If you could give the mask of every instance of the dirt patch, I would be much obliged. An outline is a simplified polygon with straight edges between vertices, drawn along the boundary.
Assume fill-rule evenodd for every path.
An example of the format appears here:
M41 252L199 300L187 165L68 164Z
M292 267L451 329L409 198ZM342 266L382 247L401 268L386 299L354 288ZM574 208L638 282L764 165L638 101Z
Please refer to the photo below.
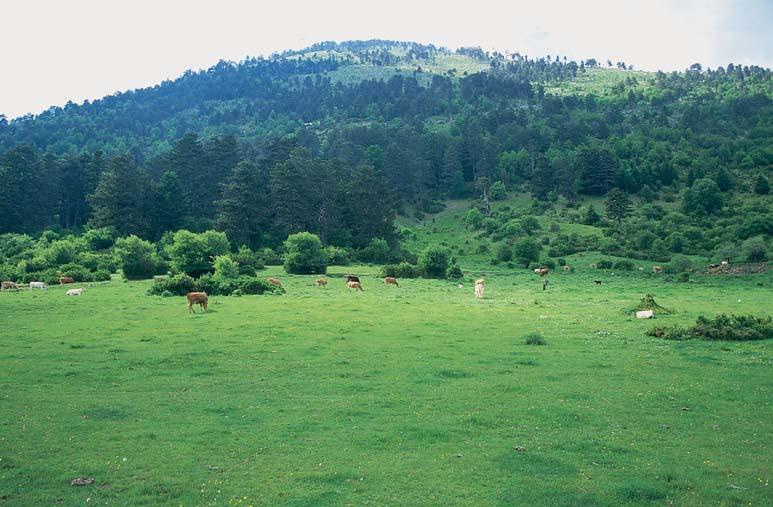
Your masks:
M711 265L707 267L706 274L717 275L745 275L762 273L766 272L768 268L768 262L764 262L762 263L738 264L731 264Z

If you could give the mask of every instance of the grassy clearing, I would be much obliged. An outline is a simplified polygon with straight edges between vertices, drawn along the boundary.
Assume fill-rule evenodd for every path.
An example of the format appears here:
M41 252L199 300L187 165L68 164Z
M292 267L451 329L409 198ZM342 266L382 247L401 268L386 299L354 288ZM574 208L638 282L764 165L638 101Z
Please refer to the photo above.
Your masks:
M694 284L673 284L637 273L612 278L602 286L592 285L593 273L554 274L547 292L533 273L499 273L487 278L485 301L475 301L467 278L462 289L446 281L404 280L399 288L382 284L373 267L334 268L327 289L313 287L315 277L289 276L272 267L265 275L280 275L288 291L284 296L213 297L208 314L189 315L183 298L145 297L149 282L114 282L89 289L82 298L65 298L64 289L0 294L0 315L4 315L0 354L0 494L4 505L78 504L173 505L612 505L674 502L679 505L770 505L771 370L771 343L672 343L643 335L653 322L637 321L628 313L648 291L676 314L658 318L658 324L687 324L703 313L758 313L772 307L771 275L700 279ZM365 293L348 292L338 275L352 271L362 275ZM523 336L539 331L548 345L526 346ZM72 487L69 480L79 476L94 477L93 486Z

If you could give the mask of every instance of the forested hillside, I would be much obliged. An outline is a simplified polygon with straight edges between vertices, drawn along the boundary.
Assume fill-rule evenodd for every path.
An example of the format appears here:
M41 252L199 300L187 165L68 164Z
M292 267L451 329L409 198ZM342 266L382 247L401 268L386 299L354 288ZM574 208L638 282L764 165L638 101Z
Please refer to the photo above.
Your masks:
M321 43L309 48L236 63L226 62L149 88L116 94L97 101L52 108L41 114L0 122L0 231L35 235L46 229L77 233L87 228L112 228L116 234L159 240L165 231L218 229L225 232L235 247L276 248L289 234L305 230L317 234L326 245L362 250L379 237L399 251L395 215L418 217L441 210L448 199L479 199L484 190L493 200L528 193L536 200L531 214L566 211L576 221L602 227L614 243L607 253L657 259L679 252L708 255L719 248L753 238L766 253L773 220L768 186L773 164L773 80L769 69L751 66L703 69L697 64L682 73L638 72L624 62L570 61L557 55L536 59L517 54L490 54L474 48L456 50L392 41ZM476 225L509 246L530 233L501 216Z

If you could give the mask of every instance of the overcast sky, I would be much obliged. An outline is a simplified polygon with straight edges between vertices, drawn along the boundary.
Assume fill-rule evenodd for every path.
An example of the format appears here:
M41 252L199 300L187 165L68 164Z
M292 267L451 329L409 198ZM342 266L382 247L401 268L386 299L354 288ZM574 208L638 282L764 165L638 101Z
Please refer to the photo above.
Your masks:
M187 69L206 68L221 59L237 60L292 48L298 49L319 41L381 38L422 42L451 47L473 45L534 56L559 55L574 59L621 60L645 70L681 70L696 62L712 68L732 62L773 67L773 0L576 0L508 1L336 0L318 1L154 0L3 0L0 19L0 112L10 117L42 112L49 106L98 98L118 91L149 86L178 76Z

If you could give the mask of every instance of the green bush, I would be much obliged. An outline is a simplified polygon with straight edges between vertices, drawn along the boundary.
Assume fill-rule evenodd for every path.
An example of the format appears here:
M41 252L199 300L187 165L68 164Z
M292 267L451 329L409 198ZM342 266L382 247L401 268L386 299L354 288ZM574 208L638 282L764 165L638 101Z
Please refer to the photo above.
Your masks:
M491 185L489 193L491 200L502 200L506 198L506 189L504 183L501 181L496 181Z
M249 249L246 245L242 245L237 252L232 254L231 256L239 265L239 272L242 274L250 274L254 275L258 270L264 269L265 266L263 260L259 254Z
M119 265L123 272L125 278L130 280L150 278L158 272L158 267L163 263L158 255L153 244L136 236L132 235L131 236L117 240L114 249Z
M525 343L528 345L546 345L547 343L544 338L541 334L537 332L526 334L525 339Z
M742 245L742 250L747 262L763 262L768 260L768 250L766 242L763 236L757 236L745 240Z
M405 279L413 278L417 278L421 277L423 273L421 268L419 266L411 264L407 262L402 262L398 264L388 264L383 266L381 272L384 277L407 278Z
M390 261L391 257L391 248L386 240L379 238L373 238L370 242L367 247L363 248L360 253L360 258L365 262L379 264L384 264Z
M283 261L281 255L270 248L266 247L261 250L258 254L259 261L262 262L263 265L270 266L282 265Z
M99 269L100 270L96 270L93 274L93 280L96 281L110 281L111 279L111 272L107 270Z
M617 270L626 271L631 271L635 269L635 267L634 263L628 260L619 260L614 263L613 268Z
M94 275L88 268L72 263L60 266L58 271L64 277L71 277L77 282L90 282L94 280Z
M284 244L286 252L284 263L284 268L287 273L298 274L325 274L328 260L319 237L314 234L307 232L300 232L289 236Z
M117 238L117 233L114 228L107 227L109 228L98 228L87 230L82 237L87 245L89 250L93 251L106 250L113 246Z
M336 266L344 266L349 265L351 261L349 253L346 249L339 247L333 246L329 246L325 248L325 252L328 258L328 264Z
M456 264L451 264L446 271L446 278L448 279L457 280L463 277L463 273L460 267Z
M216 256L228 254L230 250L230 244L224 232L208 231L198 234L185 230L175 232L172 238L172 243L166 246L165 250L170 260L173 271L185 273L193 277L199 276L213 271L213 261Z
M450 251L446 247L439 245L430 245L421 252L418 260L418 264L428 278L444 278L449 265L450 256Z
M543 266L553 270L556 268L556 263L553 259L547 258L549 259L545 259L542 263Z
M515 243L513 250L514 256L520 264L527 266L530 262L539 260L539 256L541 248L541 245L532 239L524 238Z
M214 276L220 279L230 279L239 276L239 264L229 255L220 255L215 257L213 262L214 272Z
M773 338L773 320L770 316L762 317L751 315L731 315L719 314L713 319L702 316L698 317L694 326L686 328L676 326L670 327L656 327L650 330L645 334L671 340L701 339L706 340L745 341L769 339Z
M614 265L612 261L604 259L596 263L597 270L598 269L612 269Z
M161 295L166 291L167 291L177 296L182 296L188 293L196 290L196 281L190 276L184 273L180 273L166 278L156 279L153 285L148 289L147 293L150 295Z
M663 272L670 274L687 273L693 270L693 264L691 260L687 257L683 255L678 254L673 256L671 262L663 267Z
M510 244L506 243L502 243L497 247L496 256L497 259L503 262L506 262L512 260L513 254L513 248Z

